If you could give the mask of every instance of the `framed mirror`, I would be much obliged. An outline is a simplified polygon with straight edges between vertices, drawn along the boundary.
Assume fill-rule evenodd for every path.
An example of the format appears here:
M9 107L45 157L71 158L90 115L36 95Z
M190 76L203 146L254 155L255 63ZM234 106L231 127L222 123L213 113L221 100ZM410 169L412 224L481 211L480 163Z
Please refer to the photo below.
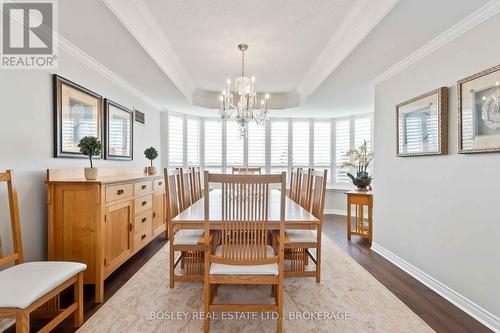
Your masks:
M133 160L133 111L123 106L108 99L105 99L105 123L106 127L105 140L106 144L105 155L106 159L125 160Z
M58 75L54 75L53 78L54 142L54 157L66 157L87 158L80 153L77 146L81 138L85 136L93 136L102 141L102 129L103 119L102 104L103 100L101 96L77 84Z
M396 107L397 156L418 156L447 154L448 114L448 88L442 87L399 104Z
M462 80L458 81L457 85L459 109L459 132L458 153L500 152L500 65L476 74Z

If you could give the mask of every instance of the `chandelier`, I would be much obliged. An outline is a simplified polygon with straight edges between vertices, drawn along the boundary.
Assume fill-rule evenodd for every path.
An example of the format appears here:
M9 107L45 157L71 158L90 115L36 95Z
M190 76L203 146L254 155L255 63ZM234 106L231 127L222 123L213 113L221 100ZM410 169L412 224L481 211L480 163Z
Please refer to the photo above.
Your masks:
M255 77L249 78L245 76L245 52L248 48L247 44L242 43L238 45L238 49L242 52L242 63L241 76L236 79L234 85L234 91L231 91L231 80L227 79L227 88L223 90L219 100L221 104L218 113L221 120L228 120L234 113L239 130L240 137L245 137L248 132L248 125L250 121L254 121L259 125L265 125L268 119L268 106L269 94L266 94L264 99L260 99L260 105L258 105L258 98L255 89Z

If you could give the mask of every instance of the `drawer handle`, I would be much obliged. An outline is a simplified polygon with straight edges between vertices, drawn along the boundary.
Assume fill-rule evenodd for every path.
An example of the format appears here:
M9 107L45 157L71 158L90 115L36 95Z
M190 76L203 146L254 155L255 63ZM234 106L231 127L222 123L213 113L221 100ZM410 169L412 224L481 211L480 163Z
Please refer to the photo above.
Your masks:
M143 185L141 186L142 190L145 190L147 187L147 185Z
M143 223L147 221L147 219L145 216L142 220L142 224Z
M129 231L132 231L134 228L134 226L131 222L129 225Z
M142 206L145 206L147 203L147 201L142 201Z
M153 218L157 217L156 216L156 213L154 211L153 213Z
M123 189L119 189L118 191L117 189L117 195L121 195L125 192L124 191Z
M160 185L158 186L160 186L164 183L160 181L158 184Z
M146 234L144 234L141 236L141 240L144 240L146 238Z

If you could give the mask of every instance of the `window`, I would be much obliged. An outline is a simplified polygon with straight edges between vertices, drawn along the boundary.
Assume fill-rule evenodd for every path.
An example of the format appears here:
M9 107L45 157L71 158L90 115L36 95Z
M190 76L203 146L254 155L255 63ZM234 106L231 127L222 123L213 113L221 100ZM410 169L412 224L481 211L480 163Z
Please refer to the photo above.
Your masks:
M317 170L328 170L328 182L337 186L349 188L351 183L347 175L348 169L341 169L342 163L348 161L346 151L360 146L366 140L370 148L372 144L372 115L351 116L338 119L272 119L267 126L260 126L253 122L248 124L248 135L245 139L240 136L238 124L233 120L222 122L218 119L168 114L168 167L199 165L205 170L216 173L226 172L230 173L232 167L249 166L262 167L263 172L277 173L285 171L288 176L292 167L313 167ZM413 124L408 123L409 131L409 146L422 143L422 128L432 128L437 125L436 119L420 119ZM413 118L406 121L412 122Z
M350 120L348 119L346 120L337 120L335 124L336 133L335 142L335 153L336 151L335 160L335 182L344 183L350 181L347 175L348 169L342 169L341 166L342 163L347 161L350 159L346 156L346 152L350 149Z
M328 182L331 178L331 140L332 142L331 133L331 120L325 121L315 121L313 133L314 133L314 146L313 150L314 154L314 161L313 159L314 168L322 170L323 169L328 169Z
M226 126L226 163L227 167L239 166L243 166L244 162L244 139L240 135L238 124L234 121L227 121Z
M183 166L183 116L169 115L168 120L168 139L169 145L168 150L169 166Z
M200 127L199 123L201 122L197 119L189 118L187 120L187 163L189 166L194 165L199 165L200 161L199 146L200 139L199 137Z
M271 154L271 167L284 167L285 171L288 164L288 121L272 121L270 127L271 133L270 137L271 143L270 142ZM283 171L283 168L279 169Z
M214 172L221 172L222 164L222 126L221 121L209 119L204 120L204 151L205 169Z
M293 166L309 166L309 121L299 121L293 121L292 132L293 133L292 142L293 142L292 147Z
M257 125L257 124L253 122L249 124L248 133L248 166L258 166L265 167L266 161L266 127Z
M364 117L360 118L356 118L355 121L355 133L354 137L355 143L355 147L359 147L360 146L364 143L365 139L369 147L371 147L371 117Z

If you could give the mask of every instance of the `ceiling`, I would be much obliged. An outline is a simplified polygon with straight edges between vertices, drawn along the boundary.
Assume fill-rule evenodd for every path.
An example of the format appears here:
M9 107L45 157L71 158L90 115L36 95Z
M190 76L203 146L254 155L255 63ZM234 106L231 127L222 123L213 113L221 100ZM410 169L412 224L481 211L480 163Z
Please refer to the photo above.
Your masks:
M348 12L353 6L354 0L314 0L314 6L304 4L304 0L253 0L213 0L175 1L145 0L146 4L190 77L194 81L197 88L212 91L220 91L224 87L226 78L234 78L241 73L241 57L236 45L245 41L249 46L246 56L247 73L256 77L258 89L267 92L285 92L295 90Z
M250 47L246 55L247 73L256 77L258 91L273 93L271 107L281 110L273 111L273 115L283 116L330 117L373 111L374 88L370 83L374 78L486 4L489 0L317 0L309 2L302 0L194 0L186 1L164 0L69 0L60 2L60 34L122 79L141 91L159 109L202 115L214 115L214 111L200 106L212 107L227 78L233 79L239 74L241 58L236 46L241 41L247 42Z

